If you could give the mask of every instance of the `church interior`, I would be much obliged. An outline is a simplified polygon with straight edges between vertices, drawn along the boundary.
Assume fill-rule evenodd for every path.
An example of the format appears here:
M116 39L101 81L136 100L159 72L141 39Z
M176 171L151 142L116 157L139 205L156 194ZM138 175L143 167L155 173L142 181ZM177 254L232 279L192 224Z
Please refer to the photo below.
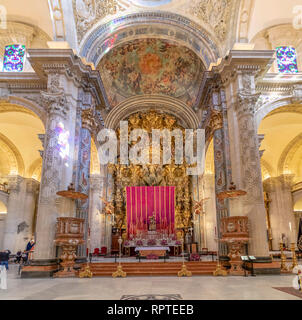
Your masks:
M0 290L0 299L38 299L43 295L50 299L136 299L202 299L302 299L302 5L300 0L46 0L0 0L0 255L0 263L8 268L8 291ZM154 131L181 133L182 153L187 154L188 143L197 160L200 141L195 142L196 132L203 132L203 171L187 174L192 167L187 157L181 163L177 157L176 135L170 141L171 161L164 162L168 157L162 141L147 148L147 162L123 161L125 142L131 153L144 143L143 136L135 137L133 132L143 132L149 141L154 138ZM117 150L114 161L106 162L107 153L100 151L108 141L100 138L101 133L109 130L116 138L108 147ZM33 283L33 291L23 288L24 283ZM50 280L58 286L49 292ZM296 276L298 287L291 285ZM189 143L189 129L194 133ZM85 285L93 277L93 284ZM40 292L34 287L40 283ZM148 281L145 292L143 282ZM127 123L125 131L120 126Z

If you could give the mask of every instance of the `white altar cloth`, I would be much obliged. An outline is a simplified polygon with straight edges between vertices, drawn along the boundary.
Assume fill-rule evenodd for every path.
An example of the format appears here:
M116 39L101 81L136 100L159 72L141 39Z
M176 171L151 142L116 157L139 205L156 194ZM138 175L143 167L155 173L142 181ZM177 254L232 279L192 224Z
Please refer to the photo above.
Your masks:
M170 251L170 248L169 247L157 246L145 246L143 247L137 247L136 246L135 251L142 251L157 250L161 250Z

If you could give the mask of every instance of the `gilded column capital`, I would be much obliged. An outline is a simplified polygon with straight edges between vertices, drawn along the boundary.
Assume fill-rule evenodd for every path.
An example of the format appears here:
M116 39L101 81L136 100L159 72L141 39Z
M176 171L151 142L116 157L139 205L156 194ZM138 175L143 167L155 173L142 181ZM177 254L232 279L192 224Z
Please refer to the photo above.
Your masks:
M215 131L223 128L223 117L221 112L217 110L213 109L211 111L209 125L211 129L211 130Z
M82 110L82 128L84 128L92 132L97 128L97 124L95 118L95 109L93 108L90 108Z
M246 116L254 117L255 111L255 107L256 103L259 99L260 93L252 94L243 92L239 92L237 96L237 101L235 105L235 109L239 118Z

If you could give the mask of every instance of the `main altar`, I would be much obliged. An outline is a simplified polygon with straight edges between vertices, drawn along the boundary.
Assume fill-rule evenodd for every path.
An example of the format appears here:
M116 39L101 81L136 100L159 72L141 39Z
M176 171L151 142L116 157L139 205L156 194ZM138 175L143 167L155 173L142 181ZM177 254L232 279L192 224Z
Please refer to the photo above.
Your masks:
M107 203L104 209L104 213L108 212L108 207L111 206L112 226L118 232L113 236L112 245L114 252L118 251L117 239L120 235L123 239L123 248L126 253L135 252L135 248L149 246L169 247L171 254L180 252L181 241L192 227L193 198L192 189L192 177L188 175L186 171L189 165L185 161L181 164L175 163L175 144L172 138L171 145L171 163L161 164L155 164L150 160L154 157L163 158L163 145L160 141L160 152L156 154L151 145L149 150L150 162L146 164L132 164L126 165L119 162L119 154L117 163L108 165L108 171L111 180L110 185L106 198ZM178 128L185 136L185 127L173 116L152 110L134 113L127 118L129 131L139 128L148 132L150 139L152 138L152 130L155 129L172 131ZM120 140L120 129L116 128L116 133Z

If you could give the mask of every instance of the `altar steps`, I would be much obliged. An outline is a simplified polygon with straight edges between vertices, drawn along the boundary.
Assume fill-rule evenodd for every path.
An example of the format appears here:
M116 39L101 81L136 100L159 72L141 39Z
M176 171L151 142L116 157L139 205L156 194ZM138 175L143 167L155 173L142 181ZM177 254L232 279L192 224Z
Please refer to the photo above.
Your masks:
M182 266L182 262L168 262L164 263L160 262L135 262L133 263L122 263L122 268L127 274L127 276L177 276L179 270L180 271ZM202 261L198 262L186 262L187 269L192 272L192 276L205 275L212 275L216 268L216 262L205 262ZM116 263L91 263L90 268L93 273L93 276L112 276L112 273L116 271L118 264Z

